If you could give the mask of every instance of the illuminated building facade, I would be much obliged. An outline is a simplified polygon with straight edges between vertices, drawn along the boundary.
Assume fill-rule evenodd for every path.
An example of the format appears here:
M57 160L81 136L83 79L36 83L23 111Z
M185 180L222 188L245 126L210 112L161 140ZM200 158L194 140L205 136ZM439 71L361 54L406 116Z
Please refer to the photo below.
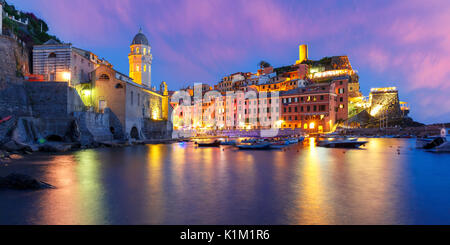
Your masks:
M169 116L168 107L168 96L167 87L164 82L161 84L160 91L153 91L146 87L136 83L129 77L115 70L111 66L101 65L92 73L92 90L85 90L80 93L84 96L89 95L92 104L96 111L103 113L108 108L112 115L110 118L111 132L114 133L116 138L134 138L139 139L146 138L146 130L145 121L167 121Z
M375 117L379 116L381 111L389 107L391 112L386 114L396 117L401 114L406 115L409 111L408 104L398 102L398 91L388 88L372 89L370 98L364 97L360 91L359 76L352 66L347 56L338 56L326 57L316 61L308 59L308 49L306 45L299 45L299 58L295 64L274 68L270 66L262 67L255 74L239 72L223 78L214 88L223 96L230 92L236 93L240 91L245 93L253 91L257 94L264 93L269 95L273 92L278 92L280 97L266 100L262 98L250 99L237 97L229 101L223 101L213 105L211 103L192 105L191 113L212 113L217 109L218 113L207 116L198 116L194 121L193 128L227 129L234 130L264 129L270 127L300 129L312 133L333 131L337 126L360 126L359 122L355 123L350 122L352 118L365 118L356 116L362 112ZM216 125L202 122L205 118L209 119L214 118L220 119ZM261 113L265 113L266 118L260 117ZM275 99L276 106L272 108ZM263 109L259 106L267 106ZM268 125L265 121L269 121Z
M96 55L91 52L75 47L70 44L59 43L54 40L50 40L42 45L35 45L33 48L33 75L41 75L45 81L68 82L70 86L76 86L81 84L90 82L90 73L94 70L101 64L112 66L106 60L100 59Z
M280 96L282 105L281 108L282 128L299 128L311 133L332 131L336 122L347 118L346 110L339 108L340 104L344 104L339 99L346 97L345 92L339 89L345 86L344 81L341 85L341 79L330 83L313 84L303 88L282 92ZM344 93L339 94L340 91Z
M115 70L111 64L105 60L99 58L91 52L74 47L70 44L62 44L51 40L42 45L36 45L33 49L33 73L28 76L31 80L57 82L68 82L69 90L73 91L68 98L67 104L70 112L88 112L102 114L108 111L111 126L110 130L116 138L125 139L133 138L138 139L167 137L166 133L172 130L172 126L168 127L170 117L167 86L165 82L161 82L160 91L150 87L151 83L151 54L147 39L140 31L133 39L129 59L131 68L139 66L139 70L130 71L131 76L135 76L136 80Z

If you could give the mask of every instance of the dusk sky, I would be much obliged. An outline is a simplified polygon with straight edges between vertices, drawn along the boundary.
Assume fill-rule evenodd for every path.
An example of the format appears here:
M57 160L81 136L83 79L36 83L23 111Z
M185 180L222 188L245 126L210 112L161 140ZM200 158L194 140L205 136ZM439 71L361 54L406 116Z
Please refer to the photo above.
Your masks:
M256 72L258 61L265 60L275 66L292 65L298 57L298 44L308 44L310 59L319 59L325 56L348 55L353 66L359 73L362 92L367 96L371 87L396 86L400 91L400 100L409 102L412 110L411 115L415 120L426 123L450 121L450 0L368 1L330 1L324 0L306 1L244 0L188 0L184 1L160 0L6 0L21 10L32 12L47 22L51 33L77 47L89 50L111 62L118 71L128 74L128 61L129 45L141 26L148 38L153 51L152 84L158 86L164 79L172 90L197 82L216 83L222 76L240 71Z

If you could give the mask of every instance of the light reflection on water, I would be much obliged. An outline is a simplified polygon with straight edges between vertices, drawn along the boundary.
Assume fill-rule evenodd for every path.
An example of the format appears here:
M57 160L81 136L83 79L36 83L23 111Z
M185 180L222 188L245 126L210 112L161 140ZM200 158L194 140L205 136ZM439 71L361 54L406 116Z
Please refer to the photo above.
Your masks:
M55 185L58 189L33 192L0 190L0 224L450 224L450 177L450 154L435 154L413 149L414 140L396 139L369 139L369 143L361 150L332 149L315 147L313 142L291 146L285 150L263 151L240 151L228 146L217 148L197 148L191 143L164 145L152 145L121 148L84 150L64 155L38 155L20 160L7 167L0 167L0 176L13 172L21 172Z

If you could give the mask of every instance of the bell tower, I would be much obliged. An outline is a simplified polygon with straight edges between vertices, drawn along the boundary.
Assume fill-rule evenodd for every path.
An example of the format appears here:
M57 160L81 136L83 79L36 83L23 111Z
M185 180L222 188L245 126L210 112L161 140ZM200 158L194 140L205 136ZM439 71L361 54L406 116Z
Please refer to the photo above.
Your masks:
M149 45L147 37L142 33L142 29L140 29L138 34L134 38L130 46L130 54L128 55L129 61L129 76L133 79L135 83L149 87L151 87L151 67L152 61L151 46Z

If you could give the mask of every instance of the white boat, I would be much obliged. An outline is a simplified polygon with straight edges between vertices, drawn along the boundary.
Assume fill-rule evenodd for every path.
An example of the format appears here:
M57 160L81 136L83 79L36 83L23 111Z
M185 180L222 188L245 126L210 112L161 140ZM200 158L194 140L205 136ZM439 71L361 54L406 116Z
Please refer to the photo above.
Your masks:
M432 149L431 150L431 151L436 152L450 152L450 142L448 141L447 141L442 144Z
M417 138L416 141L416 148L423 149L432 149L437 147L449 141L447 138L448 137L448 133L450 130L446 128L442 128L441 131L440 136L436 136L423 138Z

